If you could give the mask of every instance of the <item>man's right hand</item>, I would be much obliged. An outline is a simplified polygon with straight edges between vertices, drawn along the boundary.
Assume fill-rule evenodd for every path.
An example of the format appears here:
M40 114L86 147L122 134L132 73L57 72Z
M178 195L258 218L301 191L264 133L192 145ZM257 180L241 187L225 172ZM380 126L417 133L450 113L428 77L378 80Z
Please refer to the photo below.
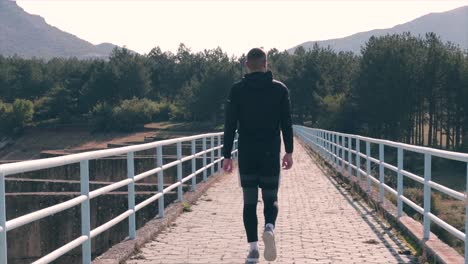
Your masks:
M226 157L223 161L223 170L228 173L232 173L233 167L232 163L232 159L226 159Z

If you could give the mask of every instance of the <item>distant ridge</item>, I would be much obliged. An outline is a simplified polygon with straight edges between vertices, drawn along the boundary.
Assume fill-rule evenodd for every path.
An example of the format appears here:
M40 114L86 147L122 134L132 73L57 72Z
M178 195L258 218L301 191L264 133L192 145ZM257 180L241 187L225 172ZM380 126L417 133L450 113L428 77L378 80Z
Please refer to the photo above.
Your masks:
M397 25L391 28L385 29L377 29L365 32L358 33L342 38L326 40L305 42L288 50L292 53L299 45L309 50L316 42L320 47L325 47L329 46L336 51L351 51L355 53L360 53L361 46L363 46L371 36L381 36L389 34L408 32L415 36L419 35L423 36L428 32L433 32L440 36L443 41L445 42L449 41L460 46L463 49L468 49L468 6L464 6L445 12L428 14L406 23Z
M113 49L118 46L108 43L104 43L96 45L81 39L76 36L61 30L46 23L45 19L36 15L32 15L26 12L14 2L9 0L0 0L0 55L7 56L11 56L15 55L28 58L35 57L49 59L55 57L76 57L81 59L94 58L107 58Z

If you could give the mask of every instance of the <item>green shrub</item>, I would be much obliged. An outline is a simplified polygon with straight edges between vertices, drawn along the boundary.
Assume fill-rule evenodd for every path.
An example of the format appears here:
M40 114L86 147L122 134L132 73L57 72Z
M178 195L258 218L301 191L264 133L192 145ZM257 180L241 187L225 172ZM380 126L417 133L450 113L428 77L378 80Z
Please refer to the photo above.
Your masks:
M95 131L104 131L106 132L115 129L115 125L112 106L107 103L99 103L95 106L94 106L91 112L91 126L94 132Z
M12 118L13 124L15 127L23 129L25 126L32 122L33 117L34 113L34 106L32 102L28 100L20 99L16 99L13 104L12 110Z
M0 100L0 133L11 135L18 134L22 132L27 125L31 123L33 118L34 112L34 106L32 102L28 100L20 99L16 99L13 104L4 103Z
M39 121L46 120L51 117L49 115L49 114L47 110L47 104L50 99L51 98L45 97L42 97L38 98L33 102L35 111L34 116L34 120Z
M12 108L11 104L7 104L1 101L0 102L0 133L4 134L8 134L8 132L10 128L10 118L12 110Z
M61 123L70 123L72 118L77 115L76 109L77 99L73 96L72 91L68 89L62 85L56 83L47 93L47 94L40 99L35 102L38 107L38 113L37 117L43 119L58 118Z
M120 106L113 108L113 114L114 120L115 120L119 130L126 131L131 131L137 128L142 126L147 123L151 122L158 112L158 108L157 104L147 99L142 99L134 98L129 100L125 100L121 102Z
M11 104L4 103L4 102L0 100L0 118L3 118L4 116L7 112L11 112Z
M142 99L134 98L132 99L123 101L118 105L113 107L107 104L99 103L94 107L91 113L92 115L92 126L94 131L108 131L112 130L127 131L131 131L143 126L145 124L162 118L169 115L169 113L160 114L162 109L168 111L164 109L170 107L163 105L163 109L160 104L159 104L147 99Z
M187 202L183 202L182 205L183 212L192 212L192 206L191 204Z
M171 115L171 107L174 106L170 103L166 101L164 101L157 104L157 113L153 121L167 121L170 119Z
M173 104L171 104L170 107L170 111L169 120L174 121L182 121L186 120L186 113L183 107Z
M167 121L171 120L176 121L183 121L186 117L184 107L165 101L157 103L147 99L143 99L133 98L133 99L121 101L118 105L112 106L106 103L98 103L91 112L91 126L94 131L110 131L114 130L123 131L132 131L142 126L147 123L155 121Z

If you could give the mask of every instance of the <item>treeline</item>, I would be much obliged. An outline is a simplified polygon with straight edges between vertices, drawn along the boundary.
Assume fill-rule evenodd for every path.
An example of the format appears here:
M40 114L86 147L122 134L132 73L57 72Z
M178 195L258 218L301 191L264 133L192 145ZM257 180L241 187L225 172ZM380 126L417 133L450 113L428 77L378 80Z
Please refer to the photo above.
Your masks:
M468 55L451 43L443 44L435 34L427 34L423 40L406 34L370 39L363 51L363 56L360 62L360 72L353 90L351 103L355 104L354 111L360 119L356 124L361 125L366 124L366 133L389 139L399 140L408 143L453 149L460 149L464 143L465 150L468 146Z
M270 60L273 68L282 75L283 79L290 88L296 122L309 124L313 126L416 144L464 151L468 151L468 58L467 53L451 43L444 43L434 34L430 33L423 37L416 37L409 34L389 35L381 37L372 37L362 48L360 57L349 53L336 53L331 50L315 46L312 50L297 49L293 55L274 51L270 52Z
M148 55L135 54L126 49L115 49L108 60L85 60L57 58L47 61L36 59L23 59L19 57L0 57L0 125L10 133L19 132L30 120L35 125L53 122L57 123L78 123L89 122L92 130L132 130L148 122L169 120L190 121L199 121L210 120L215 123L222 119L221 107L228 89L233 82L240 77L239 63L218 48L196 53L192 52L182 43L176 53L162 52L160 48L153 49ZM19 98L32 102L33 118L22 124L8 124L2 115L9 115L1 105L9 105Z
M444 43L434 34L418 37L406 34L373 37L362 47L362 56L344 52L337 53L328 48L316 46L309 50L298 48L293 54L273 49L268 52L270 67L276 78L286 83L290 87L294 122L302 124L417 144L456 149L468 149L468 61L466 52L450 43ZM88 122L93 130L131 130L147 122L168 120L191 121L211 121L216 124L222 123L225 96L232 83L245 73L241 66L242 57L230 57L219 48L195 53L182 44L176 53L164 52L156 48L146 55L135 54L125 49L115 49L108 60L54 59L47 61L14 57L5 58L0 56L0 120L3 133L7 130L18 132L26 125L53 122L69 123ZM22 123L13 118L13 108L16 99L22 99L26 119Z

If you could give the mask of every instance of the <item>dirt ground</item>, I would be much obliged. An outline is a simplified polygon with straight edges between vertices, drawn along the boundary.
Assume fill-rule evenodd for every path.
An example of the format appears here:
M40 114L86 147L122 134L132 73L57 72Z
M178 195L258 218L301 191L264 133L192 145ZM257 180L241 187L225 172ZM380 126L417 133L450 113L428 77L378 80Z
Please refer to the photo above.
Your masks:
M13 139L11 144L0 150L0 161L15 161L35 159L39 158L41 152L48 150L82 150L89 149L106 148L109 143L119 143L143 141L145 137L155 136L166 138L173 136L180 136L194 134L208 131L213 131L213 126L208 124L163 122L147 124L142 131L126 133L119 132L105 133L90 133L87 127L37 128L32 128L28 129L20 136Z

